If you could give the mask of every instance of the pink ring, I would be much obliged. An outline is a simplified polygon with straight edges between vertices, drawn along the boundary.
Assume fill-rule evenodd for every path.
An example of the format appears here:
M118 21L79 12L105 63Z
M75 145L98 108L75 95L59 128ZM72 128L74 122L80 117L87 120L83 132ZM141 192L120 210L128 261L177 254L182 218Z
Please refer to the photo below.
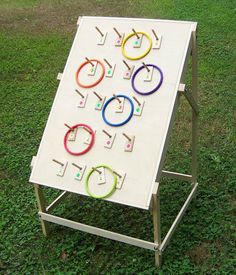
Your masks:
M88 152L92 147L94 143L94 140L95 134L91 127L86 124L77 124L73 126L66 132L66 133L64 137L64 146L66 150L69 154L77 156L82 155ZM91 140L87 148L80 152L73 152L68 148L67 144L68 136L72 130L79 127L83 127L87 128L90 132L92 137L91 136Z

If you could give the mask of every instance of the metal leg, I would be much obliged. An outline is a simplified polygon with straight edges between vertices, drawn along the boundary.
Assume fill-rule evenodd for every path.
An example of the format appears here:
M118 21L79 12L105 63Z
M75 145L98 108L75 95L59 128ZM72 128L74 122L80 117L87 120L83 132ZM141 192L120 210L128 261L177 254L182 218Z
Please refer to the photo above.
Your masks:
M158 267L162 266L161 265L161 254L159 249L161 244L161 238L160 219L160 201L159 190L159 186L158 184L157 194L153 194L153 208L152 206L153 216L154 234L154 241L157 245L157 249L158 248L155 252L155 265Z
M36 184L34 184L35 192L38 206L39 212L46 212L46 207L45 200L42 188L40 185ZM49 229L48 222L41 219L41 223L43 234L47 237L49 233Z
M197 153L198 133L198 115L193 109L192 111L192 183L195 184L197 183ZM192 36L192 86L192 95L196 103L197 103L198 78L197 65L197 48L196 35L196 31L193 31Z

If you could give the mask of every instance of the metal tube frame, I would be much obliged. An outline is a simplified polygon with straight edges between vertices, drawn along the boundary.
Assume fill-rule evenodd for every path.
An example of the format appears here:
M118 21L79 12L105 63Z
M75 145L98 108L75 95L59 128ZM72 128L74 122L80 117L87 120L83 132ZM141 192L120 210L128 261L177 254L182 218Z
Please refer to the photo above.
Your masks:
M198 131L198 119L197 90L197 56L196 33L196 28L192 33L191 45L192 61L192 93L186 92L185 85L180 83L179 89L181 93L183 91L192 109L192 175L183 174L169 171L163 170L161 176L163 176L191 182L193 187L184 204L180 210L168 232L162 242L161 239L160 206L160 186L159 182L156 182L156 192L153 193L152 197L151 210L153 218L154 234L154 242L150 242L102 229L88 225L66 219L47 213L55 207L63 199L71 192L62 192L47 208L46 206L42 188L39 184L34 184L36 197L37 199L39 212L38 212L41 223L43 234L47 237L49 232L48 223L54 223L99 236L147 249L151 250L155 252L155 265L160 268L161 264L162 254L170 240L177 226L181 220L184 214L195 194L198 186L197 179L197 153ZM31 167L33 164L32 160Z

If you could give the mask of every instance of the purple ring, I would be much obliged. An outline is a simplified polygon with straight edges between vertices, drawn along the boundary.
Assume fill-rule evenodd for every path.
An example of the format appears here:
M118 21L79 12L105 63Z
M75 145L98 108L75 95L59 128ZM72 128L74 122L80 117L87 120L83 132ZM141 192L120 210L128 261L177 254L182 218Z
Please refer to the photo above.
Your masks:
M159 67L153 64L146 64L146 66L150 66L154 68L159 71L160 75L160 80L158 84L155 88L150 91L146 93L140 92L135 86L134 82L137 75L141 70L145 68L145 66L142 66L137 69L133 75L132 78L131 82L133 90L137 93L141 95L149 95L153 93L159 89L162 84L163 80L163 73Z

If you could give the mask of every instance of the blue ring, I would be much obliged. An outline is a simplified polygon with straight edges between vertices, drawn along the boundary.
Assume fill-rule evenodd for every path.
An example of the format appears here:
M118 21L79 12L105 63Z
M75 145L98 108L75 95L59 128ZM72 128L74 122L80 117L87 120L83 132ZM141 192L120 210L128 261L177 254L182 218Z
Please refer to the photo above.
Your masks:
M132 81L131 82L133 90L137 93L141 95L149 95L153 93L159 89L162 84L163 80L163 73L159 67L153 64L146 64L146 66L150 66L154 68L159 71L161 77L159 82L157 86L152 90L146 93L140 92L135 86L134 81L138 73L143 69L144 69L145 66L142 66L138 68L135 72L132 77Z
M111 126L118 127L123 125L127 123L132 117L134 110L134 105L132 101L128 96L124 95L116 95L116 97L114 97L114 96L107 100L102 110L102 117L106 124L110 125ZM117 97L120 97L128 100L131 106L131 110L129 115L127 119L120 123L112 123L107 120L105 116L105 112L107 107L110 103L112 101Z

